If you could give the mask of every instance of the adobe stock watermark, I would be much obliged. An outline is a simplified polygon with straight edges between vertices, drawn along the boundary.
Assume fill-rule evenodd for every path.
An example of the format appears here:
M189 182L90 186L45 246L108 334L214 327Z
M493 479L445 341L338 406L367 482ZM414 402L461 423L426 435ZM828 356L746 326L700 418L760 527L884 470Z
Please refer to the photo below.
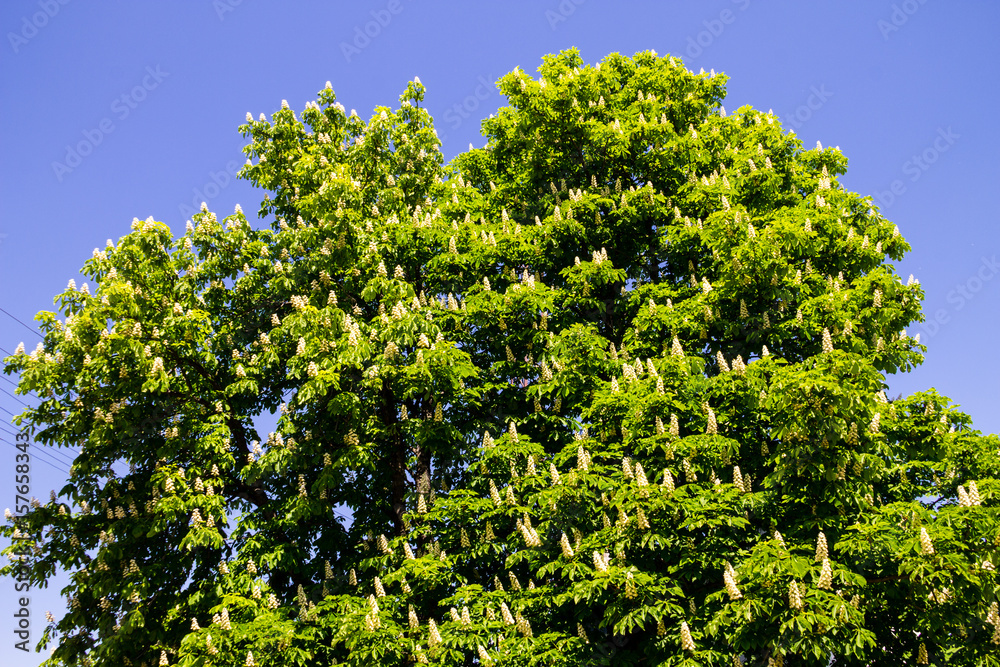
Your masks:
M933 337L942 327L950 322L954 313L961 311L1000 271L1000 265L995 254L990 258L982 257L979 267L971 276L948 292L946 296L946 302L952 306L950 309L939 308L920 325L927 338Z
M805 123L811 119L814 113L823 107L827 100L833 96L833 93L826 88L825 84L820 84L818 88L814 85L810 87L810 94L807 98L804 104L797 107L793 113L782 117L783 122L797 130Z
M56 16L64 5L68 4L71 0L40 0L37 4L40 9L29 16L22 17L21 26L17 32L10 31L6 34L11 47L15 54L19 53L22 46L26 45L44 28L48 25L50 20Z
M213 0L212 5L220 21L225 21L225 15L234 11L238 6L242 4L243 0Z
M390 23L395 16L404 10L401 0L389 0L384 9L370 11L373 20L365 22L363 26L355 26L352 42L341 41L339 45L341 51L348 63L370 45L373 39L377 38Z
M83 138L74 145L67 145L63 162L53 161L51 166L58 181L62 182L65 177L82 164L83 159L90 155L116 127L111 117L105 117L92 129L82 130ZM149 66L145 67L146 74L142 79L140 84L111 101L110 110L119 121L123 121L148 97L149 93L156 89L170 73L163 72L158 64L155 68Z
M200 209L202 202L209 202L220 195L222 191L236 180L241 167L237 160L229 160L223 170L208 172L208 178L200 188L196 187L192 191L191 204L183 203L179 204L179 212L184 219L191 219Z
M577 7L583 4L586 0L562 0L554 10L550 9L545 11L545 17L551 28L554 31L559 23L565 22L576 11Z
M903 163L901 169L904 175L908 176L910 182L915 182L938 161L941 155L949 150L961 135L956 134L949 125L947 129L939 127L935 138L929 146ZM882 209L888 208L901 196L907 192L907 186L903 179L895 179L890 184L888 190L876 192L874 198Z
M481 103L488 99L498 91L495 84L485 76L477 77L478 84L472 93L459 102L455 103L444 112L443 119L448 122L450 131L456 130L480 107ZM447 137L446 132L440 132L439 137L443 142Z
M32 550L28 542L28 536L16 532L12 539L12 554L10 558L16 565L14 589L16 594L13 599L16 603L13 616L15 625L12 632L19 641L14 641L14 649L29 652L31 618L29 593L31 589L30 572L31 568L30 561ZM31 470L30 437L26 432L20 431L15 436L15 474L14 478L15 508L12 514L9 509L4 513L16 523L30 511L32 500L30 496L31 486Z
M688 38L685 53L692 60L697 58L721 36L727 27L736 21L737 15L732 9L727 8L722 10L717 18L702 21L705 29ZM733 4L738 5L740 11L744 11L751 5L751 0L730 0Z
M909 21L910 17L917 13L921 6L927 3L928 0L905 0L899 4L894 3L891 7L892 11L888 20L880 19L875 23L883 37L884 41L888 41L890 35L898 30Z

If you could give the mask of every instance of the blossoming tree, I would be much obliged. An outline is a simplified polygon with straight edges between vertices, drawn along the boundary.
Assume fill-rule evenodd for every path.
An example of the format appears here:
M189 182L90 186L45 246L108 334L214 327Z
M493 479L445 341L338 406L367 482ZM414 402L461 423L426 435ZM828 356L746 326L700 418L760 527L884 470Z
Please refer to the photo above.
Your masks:
M888 401L884 374L909 371L925 349L904 328L920 318L920 284L900 281L887 259L900 260L908 245L868 199L838 185L848 162L838 149L807 149L768 112L723 109L725 76L690 72L675 57L611 55L593 67L569 51L545 58L537 79L515 70L497 83L510 104L482 125L489 142L444 164L419 79L409 82L398 108L377 108L369 120L346 114L329 85L299 116L285 104L270 119L247 117L247 179L268 191L258 212L271 228L257 229L240 210L222 220L204 207L180 238L150 219L86 262L93 289L70 288L58 297L59 313L39 314L46 342L5 362L42 401L17 419L44 442L81 447L64 490L3 531L35 546L34 581L68 569L70 611L44 631L54 665L352 665L811 664L998 664L999 439L973 431L969 418L934 390ZM277 412L276 431L258 434L255 417Z

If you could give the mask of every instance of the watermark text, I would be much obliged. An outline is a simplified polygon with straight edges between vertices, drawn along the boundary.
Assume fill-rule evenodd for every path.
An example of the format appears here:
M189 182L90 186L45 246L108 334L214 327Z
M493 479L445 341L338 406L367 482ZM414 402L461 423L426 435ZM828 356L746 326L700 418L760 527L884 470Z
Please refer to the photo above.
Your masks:
M401 0L389 0L384 9L370 11L372 20L368 21L362 26L355 26L353 38L350 42L341 41L339 47L345 59L348 63L370 45L373 39L377 38L391 22L394 16L402 12L403 8Z
M941 155L949 150L961 136L953 131L950 125L946 128L938 128L937 135L928 146L902 164L901 170L910 182L916 182L937 162ZM878 191L874 196L880 207L884 209L889 207L901 196L907 192L906 182L902 179L895 179L889 185L887 190Z
M56 178L60 182L82 164L84 158L88 156L116 129L115 122L111 117L105 117L92 128L82 130L83 139L72 145L67 145L65 155L62 161L53 161L51 165ZM156 67L147 66L140 84L111 101L110 110L119 121L125 120L151 92L156 89L170 73L164 72L158 64Z
M26 594L31 591L30 566L31 549L27 541L28 537L16 531L12 538L11 559L15 565L14 585L16 605L13 616L14 622L13 633L15 637L14 649L29 652L31 616L30 609L30 599ZM31 473L30 439L27 433L20 432L15 435L16 444L14 489L15 493L15 510L12 517L15 523L30 511Z
M46 27L49 23L60 11L62 6L68 4L71 0L40 0L37 4L39 11L34 12L30 17L26 16L22 17L21 27L17 32L9 31L7 37L13 51L16 55L23 46L27 45L31 39L38 35L40 30Z
M914 15L927 0L904 0L903 2L891 5L892 11L888 20L884 19L879 19L876 24L885 41L889 40L890 35L898 30L909 21L910 17Z

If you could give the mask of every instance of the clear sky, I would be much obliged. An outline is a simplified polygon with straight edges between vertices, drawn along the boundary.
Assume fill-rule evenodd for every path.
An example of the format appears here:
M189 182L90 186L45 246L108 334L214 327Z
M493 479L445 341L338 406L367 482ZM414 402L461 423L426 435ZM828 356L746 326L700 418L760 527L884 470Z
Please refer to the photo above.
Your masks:
M630 55L648 49L681 57L689 68L722 71L730 76L727 110L745 105L774 110L806 145L838 145L850 160L845 187L872 196L914 248L897 269L904 279L913 273L925 288L928 322L908 329L929 346L926 363L912 374L889 378L890 395L934 387L963 406L983 431L1000 432L997 391L1000 363L994 338L1000 327L1000 245L997 202L1000 144L997 128L1000 4L993 0L769 0L648 1L568 0L449 2L378 0L371 2L212 0L177 2L54 0L4 0L0 5L0 306L0 348L10 353L22 339L30 349L40 339L24 327L63 290L95 248L128 233L132 217L161 219L178 232L202 200L222 216L239 204L253 212L263 195L231 176L245 160L237 131L247 112L272 114L285 98L298 111L330 80L341 102L366 118L376 104L395 105L408 79L420 75L448 159L471 144L483 145L478 122L504 103L492 82L517 66L534 73L543 55L576 45L591 64L612 51ZM13 649L15 597L12 581L0 582L0 663L12 667L38 665L42 658ZM68 463L65 452L39 452L32 465L32 494L43 499L64 483ZM64 609L55 589L31 592L31 645L44 627L44 612ZM0 378L0 440L11 443L9 417L34 397L12 397L13 385ZM14 448L0 442L0 507L14 505Z

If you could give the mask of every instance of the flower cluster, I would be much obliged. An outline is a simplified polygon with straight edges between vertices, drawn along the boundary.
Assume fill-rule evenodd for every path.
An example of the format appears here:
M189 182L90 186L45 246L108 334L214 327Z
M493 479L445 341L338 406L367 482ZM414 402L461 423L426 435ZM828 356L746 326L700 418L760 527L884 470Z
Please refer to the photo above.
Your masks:
M730 600L734 600L741 599L743 596L737 586L736 578L736 574L731 564L726 562L723 575L725 587Z

